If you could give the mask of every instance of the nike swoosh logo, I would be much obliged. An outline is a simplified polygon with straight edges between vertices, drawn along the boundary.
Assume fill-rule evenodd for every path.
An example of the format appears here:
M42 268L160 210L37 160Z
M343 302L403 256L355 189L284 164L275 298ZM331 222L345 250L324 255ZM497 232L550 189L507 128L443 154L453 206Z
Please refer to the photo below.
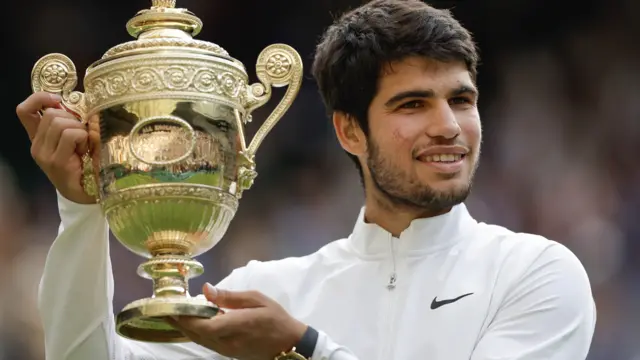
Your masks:
M456 297L456 298L438 301L436 296L433 300L430 307L433 311L434 310L445 305L447 305L455 302L465 297L472 295L474 293L469 293Z

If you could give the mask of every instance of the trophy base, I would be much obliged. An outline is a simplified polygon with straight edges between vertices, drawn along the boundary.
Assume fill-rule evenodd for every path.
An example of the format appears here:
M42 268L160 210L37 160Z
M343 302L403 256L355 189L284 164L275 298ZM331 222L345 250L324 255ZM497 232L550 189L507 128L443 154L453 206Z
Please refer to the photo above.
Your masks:
M203 297L170 296L172 297L157 297L138 300L126 306L116 317L116 331L119 335L129 339L146 342L169 343L190 342L191 340L186 337L179 331L166 322L163 318L173 316L192 316L204 318L210 318L218 314L221 310Z

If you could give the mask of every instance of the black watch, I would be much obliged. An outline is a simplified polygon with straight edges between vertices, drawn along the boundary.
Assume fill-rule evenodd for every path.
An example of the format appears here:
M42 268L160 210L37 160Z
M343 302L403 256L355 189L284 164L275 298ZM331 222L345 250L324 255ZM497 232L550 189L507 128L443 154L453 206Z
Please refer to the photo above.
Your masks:
M276 360L310 360L315 350L316 345L318 338L318 333L315 329L310 326L307 326L307 329L298 343L294 347L292 350L287 353L283 353L276 358Z
M307 329L303 335L301 339L295 346L296 352L301 355L306 359L311 359L312 356L315 350L319 334L315 329L310 326L307 326Z

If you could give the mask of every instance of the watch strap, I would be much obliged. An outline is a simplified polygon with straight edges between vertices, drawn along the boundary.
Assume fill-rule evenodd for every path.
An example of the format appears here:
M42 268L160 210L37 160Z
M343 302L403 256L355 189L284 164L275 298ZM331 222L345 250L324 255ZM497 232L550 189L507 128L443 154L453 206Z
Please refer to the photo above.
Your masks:
M308 325L306 330L299 342L295 346L295 351L306 359L311 359L315 350L319 335L318 331Z

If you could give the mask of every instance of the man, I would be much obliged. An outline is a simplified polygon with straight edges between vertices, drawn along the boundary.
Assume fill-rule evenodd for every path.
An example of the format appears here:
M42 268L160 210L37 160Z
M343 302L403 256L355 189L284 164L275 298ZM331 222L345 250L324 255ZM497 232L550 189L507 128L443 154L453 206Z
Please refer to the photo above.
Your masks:
M367 198L350 237L330 243L310 256L269 262L253 262L234 271L215 288L207 285L203 291L210 300L232 311L210 319L168 319L194 342L185 344L151 344L124 340L115 334L111 303L113 288L107 237L107 225L99 209L81 190L79 149L87 148L87 133L79 123L55 108L59 99L42 93L33 95L18 107L18 113L33 141L32 154L58 190L62 225L49 253L40 290L40 304L46 337L47 359L94 360L121 359L272 359L285 352L292 355L279 359L350 360L361 359L514 360L585 360L595 327L595 309L588 278L576 257L564 246L536 235L515 233L501 227L475 222L464 205L480 154L481 128L477 107L478 94L475 85L477 54L471 35L446 11L437 10L417 0L376 0L346 14L328 29L317 49L313 72L332 118L339 142L359 167ZM36 111L48 107L41 118Z

